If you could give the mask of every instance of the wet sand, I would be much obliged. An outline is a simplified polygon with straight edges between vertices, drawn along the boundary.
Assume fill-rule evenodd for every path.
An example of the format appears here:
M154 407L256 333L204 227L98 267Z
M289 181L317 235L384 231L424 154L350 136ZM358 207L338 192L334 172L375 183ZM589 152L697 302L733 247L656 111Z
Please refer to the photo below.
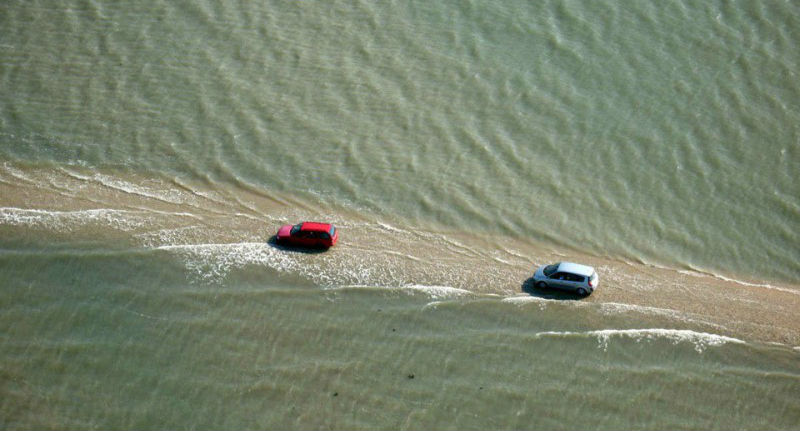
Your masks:
M252 264L265 265L324 287L356 285L387 287L410 286L439 286L501 297L530 296L544 300L580 302L597 306L611 313L636 313L669 319L676 326L753 341L800 346L800 286L773 281L748 280L736 275L716 275L686 268L677 268L594 256L571 250L555 250L530 240L450 231L441 227L414 228L401 220L389 220L384 216L312 204L293 197L257 190L244 185L188 184L177 180L142 177L128 172L97 172L81 169L22 169L6 165L0 168L0 230L7 248L23 244L50 244L92 241L117 242L122 246L185 251L186 259L206 259L202 266L187 264L190 281L221 282L229 270ZM587 298L533 288L529 279L537 265L565 260L576 261L595 266L601 277L601 287ZM342 236L338 245L326 253L296 253L276 248L269 240L279 225L306 219L328 220L338 225ZM191 273L212 266L214 274Z

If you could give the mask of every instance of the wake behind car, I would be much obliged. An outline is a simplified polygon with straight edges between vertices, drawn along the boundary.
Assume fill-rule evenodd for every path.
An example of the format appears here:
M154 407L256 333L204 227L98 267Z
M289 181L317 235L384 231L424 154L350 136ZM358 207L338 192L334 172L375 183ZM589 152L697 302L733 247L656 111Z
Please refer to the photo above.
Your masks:
M574 292L582 296L592 293L599 286L599 278L593 267L570 262L561 262L550 265L544 265L539 267L536 271L533 277L535 286L542 289L550 287Z
M280 228L276 236L276 242L282 245L308 247L322 247L326 248L334 246L338 239L338 232L332 224L307 221L293 225L285 225Z

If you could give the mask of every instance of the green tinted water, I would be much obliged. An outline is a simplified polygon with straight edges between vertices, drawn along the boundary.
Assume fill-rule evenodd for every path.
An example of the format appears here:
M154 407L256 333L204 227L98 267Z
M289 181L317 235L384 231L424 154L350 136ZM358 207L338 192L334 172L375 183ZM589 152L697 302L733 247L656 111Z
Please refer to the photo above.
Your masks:
M344 2L163 2L123 5L110 2L9 2L0 7L0 318L0 425L10 428L607 428L791 429L798 421L797 369L800 192L792 174L798 170L797 6L787 2L668 2L652 4L554 2L377 4ZM585 301L524 288L536 264L575 259L598 267L602 288ZM327 253L292 253L267 242L281 223L321 218L340 225L341 245Z

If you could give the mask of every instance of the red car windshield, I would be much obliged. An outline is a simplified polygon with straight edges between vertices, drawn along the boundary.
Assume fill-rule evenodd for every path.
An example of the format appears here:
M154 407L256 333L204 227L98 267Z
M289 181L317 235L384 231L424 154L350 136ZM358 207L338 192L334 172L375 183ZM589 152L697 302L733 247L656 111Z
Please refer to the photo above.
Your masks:
M297 224L293 226L289 234L293 236L296 235L301 229L302 224Z

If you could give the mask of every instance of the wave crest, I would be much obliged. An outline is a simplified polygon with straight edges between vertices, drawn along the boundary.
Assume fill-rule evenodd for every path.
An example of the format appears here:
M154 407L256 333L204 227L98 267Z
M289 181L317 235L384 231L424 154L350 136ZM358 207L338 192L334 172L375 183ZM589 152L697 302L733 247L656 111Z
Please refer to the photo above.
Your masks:
M675 344L686 342L692 343L697 352L701 353L708 347L716 347L729 343L744 344L744 341L734 338L721 335L694 331L690 330L655 328L648 328L644 329L609 329L580 332L543 332L535 334L537 338L549 337L566 338L584 338L597 337L599 347L606 351L611 338L625 338L632 339L638 342L662 339L667 340Z

